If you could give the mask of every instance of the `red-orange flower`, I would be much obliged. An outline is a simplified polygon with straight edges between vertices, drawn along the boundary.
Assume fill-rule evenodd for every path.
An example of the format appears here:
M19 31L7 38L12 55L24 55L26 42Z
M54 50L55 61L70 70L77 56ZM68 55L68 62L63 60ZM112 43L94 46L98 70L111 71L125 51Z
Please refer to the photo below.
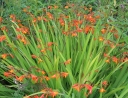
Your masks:
M77 84L79 83L75 84L71 87L73 88L79 92L80 92L80 91L84 86L84 84Z
M112 61L116 63L117 65L118 61L118 58L114 56L112 57Z
M46 52L46 49L42 49L41 52L44 53Z
M117 40L119 37L118 33L114 33L114 36Z
M62 27L63 26L65 25L65 21L61 18L59 18L59 21Z
M12 73L10 72L4 72L4 76L7 77L13 76L12 75Z
M47 81L51 79L47 76L44 76L44 77Z
M108 81L104 81L103 80L102 85L106 87L108 85Z
M12 21L16 21L16 16L13 14L11 14L10 17L12 20Z
M4 41L6 38L6 36L4 35L0 35L0 42Z
M109 59L110 56L108 54L104 53L104 57L108 57Z
M57 79L61 76L59 75L61 74L57 73L53 75L52 74L51 78L56 78Z
M25 37L24 36L21 40L21 42L23 42L26 46L27 42L27 41Z
M20 77L16 77L16 80L20 82L22 82L25 77L25 75L21 75Z
M24 34L29 34L29 28L24 26L21 28L21 32Z
M84 15L84 17L85 19L92 23L95 23L96 21L97 20L93 17L94 15L94 13L90 13L92 14Z
M51 91L50 93L50 97L51 95L52 97L53 98L58 95L58 92L56 91Z
M3 19L4 18L0 17L0 23L2 23Z
M37 56L33 54L33 55L30 56L35 59L36 57L37 59Z
M81 20L73 20L73 27L74 25L77 29L81 23L82 24L83 21Z
M89 94L93 93L92 92L92 88L94 88L90 85L88 84L85 84L86 89L89 91Z
M49 12L47 12L46 15L47 15L49 19L53 19L53 15Z
M59 7L56 5L54 5L54 9L57 9Z
M61 76L65 78L69 75L68 74L67 72L61 72Z
M105 34L106 33L106 29L104 27L101 31L102 34Z
M78 33L83 32L83 29L79 28L77 28L76 32L80 32Z
M76 37L77 35L76 31L75 33L74 31L71 35L73 36L71 37Z
M48 9L52 9L52 6L48 6Z
M63 63L65 64L66 65L67 65L71 63L71 59L69 59Z
M48 42L47 45L49 47L53 45L55 43L51 42Z
M39 78L35 75L32 74L30 75L32 80L36 83L37 83L38 79Z
M5 58L9 55L5 53L6 54L2 54L1 56L3 59L7 59Z
M9 30L5 27L7 26L5 26L1 27L2 32L3 31L7 31L6 32Z
M94 28L91 26L87 25L84 29L85 33L88 34L90 32L94 33Z

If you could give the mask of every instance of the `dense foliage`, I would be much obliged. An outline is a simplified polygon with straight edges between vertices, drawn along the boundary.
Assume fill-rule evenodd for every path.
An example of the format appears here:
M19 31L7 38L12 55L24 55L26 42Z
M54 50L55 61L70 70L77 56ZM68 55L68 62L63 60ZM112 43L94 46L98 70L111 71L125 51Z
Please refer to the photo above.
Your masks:
M95 98L127 98L128 94L128 75L127 71L128 65L128 18L128 1L123 1L113 0L111 3L110 0L12 0L12 3L8 0L1 0L0 17L0 84L0 98Z

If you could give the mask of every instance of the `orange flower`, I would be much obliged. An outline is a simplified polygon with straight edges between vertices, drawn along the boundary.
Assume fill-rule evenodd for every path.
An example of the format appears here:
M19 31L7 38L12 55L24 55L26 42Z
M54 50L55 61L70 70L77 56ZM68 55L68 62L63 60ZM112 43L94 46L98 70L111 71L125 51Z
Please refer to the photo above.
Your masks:
M105 34L106 33L106 29L104 27L101 31L102 34Z
M20 23L22 21L18 19L17 22Z
M12 20L13 21L15 22L16 20L16 16L13 14L11 14L10 17Z
M76 31L75 33L74 31L71 35L73 36L71 37L76 37L77 35Z
M50 93L50 97L51 95L52 97L53 98L58 95L58 92L56 91L51 91Z
M65 21L61 18L59 18L59 21L62 27L63 26L65 25Z
M74 27L79 28L79 25L82 24L83 21L81 20L73 20L73 26L76 26Z
M103 88L102 88L98 91L101 93L105 92L106 90Z
M61 72L61 76L65 78L69 75L68 74L67 72Z
M37 59L37 56L33 54L33 55L30 56L35 59L36 57Z
M21 41L22 42L26 45L27 44L27 40L24 38L22 38Z
M71 63L71 59L69 59L63 63L65 64L66 65L67 65Z
M16 78L17 81L22 82L25 77L25 75L21 75L21 76Z
M118 58L114 56L112 57L112 61L116 63L117 65L118 61Z
M42 98L36 95L31 98Z
M108 59L104 61L107 63L110 63L110 59Z
M64 8L67 9L70 7L66 5Z
M6 32L9 30L5 27L7 26L5 26L1 27L2 32L3 31L7 31Z
M53 15L49 12L47 12L46 15L47 15L49 19L53 19Z
M84 29L84 30L86 34L90 32L94 33L94 28L92 26L88 26L88 24Z
M46 49L42 49L41 52L44 53L46 52Z
M31 7L26 7L25 9L24 7L22 11L24 12L28 12L28 9Z
M54 9L57 9L59 7L56 5L54 5Z
M38 98L45 98L45 94L43 94Z
M99 41L103 41L104 39L101 35L99 38Z
M107 81L103 81L102 84L102 85L106 87L108 84L108 82Z
M119 37L118 33L114 33L114 36L117 40Z
M37 83L38 79L39 78L35 75L32 74L30 75L32 80L36 83Z
M7 77L9 77L13 75L11 72L4 72L4 76Z
M9 55L5 53L6 54L3 54L1 55L2 59L7 59L5 58Z
M24 26L21 28L21 32L24 34L29 34L29 28Z
M77 28L76 32L83 32L83 29L79 28Z
M48 21L45 17L41 18L46 22Z
M22 37L19 33L16 38L18 39L22 39Z
M57 73L53 75L52 74L51 78L56 78L57 79L61 76L59 75L61 74Z
M49 47L53 45L55 43L51 42L48 42L47 45Z
M110 56L108 54L104 53L104 55L103 53L104 57L108 57L109 59Z
M89 89L89 94L93 93L92 92L92 88L93 88L91 85L87 84L85 84L85 86L87 89L88 91Z
M7 72L14 73L14 69L11 69Z
M4 41L6 38L6 36L4 35L0 35L0 42Z
M52 6L48 6L48 9L52 9Z
M45 73L46 72L42 70L41 72L44 76Z
M33 18L32 21L34 23L36 23L37 22L37 18Z
M42 16L38 16L37 19L39 21L40 21L44 18Z
M93 16L94 13L90 13L92 14L84 15L84 17L85 19L92 23L95 23L96 21L96 20Z
M79 92L80 92L80 91L84 86L84 84L77 84L79 83L75 84L71 87L73 88Z
M0 17L0 23L2 23L3 19L4 18Z
M51 79L47 76L44 76L44 77L47 81Z

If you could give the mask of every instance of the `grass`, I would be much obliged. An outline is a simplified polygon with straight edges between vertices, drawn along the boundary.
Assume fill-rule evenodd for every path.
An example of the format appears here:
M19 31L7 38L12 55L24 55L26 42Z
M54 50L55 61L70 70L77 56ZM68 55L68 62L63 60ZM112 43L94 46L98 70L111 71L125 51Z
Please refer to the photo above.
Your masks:
M120 18L124 17L124 20L127 20L127 2L120 2L113 0L113 2L109 2L109 0L105 2L92 0L92 1L67 2L57 1L50 1L43 3L39 0L26 2L20 0L16 2L19 3L20 1L20 6L14 6L12 2L5 2L6 6L7 7L3 8L7 12L1 11L0 25L1 29L0 41L1 51L1 59L0 75L1 79L0 88L0 97L3 98L70 98L123 98L127 98L128 94L127 85L128 84L127 80L128 74L127 75L128 60L127 56L128 52L127 30L126 29L127 23L121 21ZM121 4L125 5L124 9L120 9ZM12 6L15 11L8 9ZM119 15L123 13L123 16ZM39 5L37 8L37 3Z

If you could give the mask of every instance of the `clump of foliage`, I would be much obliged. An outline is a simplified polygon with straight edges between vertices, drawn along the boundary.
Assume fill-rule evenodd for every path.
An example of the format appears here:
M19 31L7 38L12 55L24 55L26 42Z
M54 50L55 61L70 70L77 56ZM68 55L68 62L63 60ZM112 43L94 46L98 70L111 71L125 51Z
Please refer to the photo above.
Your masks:
M0 97L17 98L55 98L87 98L85 97L94 98L94 97L101 98L103 97L108 98L118 97L120 98L128 96L127 88L128 84L127 78L128 76L127 72L128 62L127 40L123 37L123 31L115 24L116 19L113 13L108 12L111 7L108 6L103 9L102 10L103 6L100 6L98 11L91 6L86 6L84 2L82 3L65 2L65 5L57 2L51 4L48 2L43 5L40 1L37 0L26 3L32 6L22 6L23 8L19 9L19 14L11 13L7 21L4 17L0 17L0 25L1 29L0 42L1 49L0 56L1 63L0 71L1 81L6 81L8 84L1 83L0 90ZM39 3L44 6L35 6ZM8 20L10 24L6 24ZM34 2L35 5L31 5ZM23 16L20 16L21 12ZM25 16L28 19L24 19ZM26 4L25 2L22 4Z

